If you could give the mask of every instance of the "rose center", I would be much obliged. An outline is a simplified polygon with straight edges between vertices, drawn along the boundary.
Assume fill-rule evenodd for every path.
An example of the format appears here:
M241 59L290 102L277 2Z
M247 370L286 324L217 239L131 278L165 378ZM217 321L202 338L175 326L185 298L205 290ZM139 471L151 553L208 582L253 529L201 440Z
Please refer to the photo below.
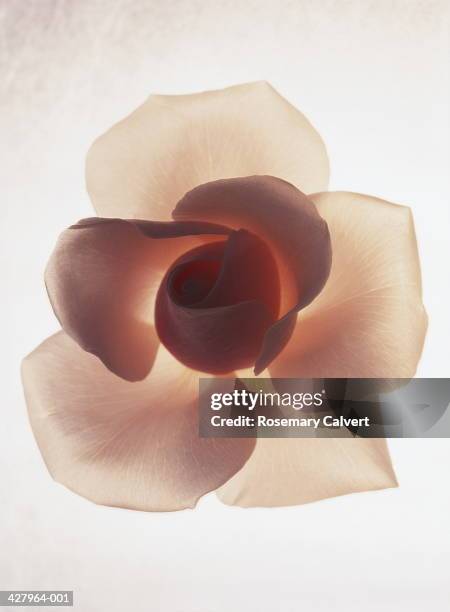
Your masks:
M169 280L169 290L174 300L181 305L185 306L189 306L204 299L215 285L220 270L221 264L220 260L200 260L188 262L177 267L173 272Z
M219 241L202 245L186 253L172 264L161 283L155 302L155 325L160 340L176 358L190 368L213 374L222 374L249 367L253 364L260 351L266 332L277 319L280 301L280 288L277 267L269 248L256 236L245 230L231 231L226 241Z

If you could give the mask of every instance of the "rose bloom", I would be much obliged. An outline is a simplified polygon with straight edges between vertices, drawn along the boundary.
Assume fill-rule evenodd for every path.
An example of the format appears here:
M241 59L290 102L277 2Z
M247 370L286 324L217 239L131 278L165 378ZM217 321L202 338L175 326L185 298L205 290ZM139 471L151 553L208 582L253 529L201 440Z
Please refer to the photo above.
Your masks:
M413 377L422 348L427 324L421 296L421 280L411 209L356 193L327 192L328 162L323 142L305 117L266 83L254 83L195 95L153 96L94 143L87 156L87 188L99 218L84 219L62 233L45 271L48 294L62 330L45 341L23 361L23 382L32 427L48 469L55 480L96 503L149 511L177 510L195 506L200 497L214 489L223 503L241 506L279 506L299 504L348 493L396 486L396 482L385 440L356 438L270 439L198 437L198 377L214 376L304 377Z

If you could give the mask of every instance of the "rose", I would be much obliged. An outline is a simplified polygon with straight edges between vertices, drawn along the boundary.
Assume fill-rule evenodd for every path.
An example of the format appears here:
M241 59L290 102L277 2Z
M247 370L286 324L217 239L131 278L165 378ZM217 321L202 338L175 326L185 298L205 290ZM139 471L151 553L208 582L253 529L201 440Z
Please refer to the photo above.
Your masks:
M85 219L63 233L45 271L49 296L63 330L47 340L23 361L23 379L32 427L49 470L56 480L97 503L147 510L172 510L193 506L204 493L218 488L222 501L245 506L297 504L344 493L395 486L395 479L384 440L371 439L228 439L203 439L198 437L196 407L199 375L217 374L234 376L241 369L256 365L256 371L277 377L412 377L421 352L426 328L413 223L410 209L359 194L317 192L327 187L328 163L323 143L306 119L267 84L258 83L190 96L154 96L94 143L87 160L87 186L97 212L106 218Z

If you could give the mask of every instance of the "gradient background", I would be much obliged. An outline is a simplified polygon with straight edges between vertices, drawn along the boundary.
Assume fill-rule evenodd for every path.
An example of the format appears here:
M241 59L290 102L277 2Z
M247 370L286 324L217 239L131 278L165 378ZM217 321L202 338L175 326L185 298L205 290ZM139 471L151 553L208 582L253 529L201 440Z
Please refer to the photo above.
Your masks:
M450 213L449 196L449 2L437 0L311 0L285 1L107 0L0 0L2 196L1 205L1 270L2 382L0 464L0 589L74 589L77 611L152 612L298 612L444 611L450 598L449 477L450 444L448 440L395 440L390 443L401 489L354 495L296 508L243 510L222 506L212 494L203 499L196 511L160 515L97 507L50 480L29 428L18 372L21 358L58 327L45 294L41 273L61 229L92 212L84 187L84 156L93 138L141 103L150 92L183 93L265 78L308 116L325 140L332 164L331 188L361 191L413 207L424 279L424 298L431 320L419 375L450 376L449 331L450 290L448 277Z

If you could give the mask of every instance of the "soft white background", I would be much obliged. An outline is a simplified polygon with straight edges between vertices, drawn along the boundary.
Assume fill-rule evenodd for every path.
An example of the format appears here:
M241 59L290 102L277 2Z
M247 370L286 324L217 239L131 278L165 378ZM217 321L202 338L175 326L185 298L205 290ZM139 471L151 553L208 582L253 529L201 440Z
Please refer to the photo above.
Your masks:
M419 375L449 377L450 301L448 272L450 216L448 172L449 162L448 1L391 0L199 1L192 0L116 1L1 0L1 165L1 340L0 589L73 589L80 611L222 612L371 611L396 612L445 611L450 597L449 476L450 444L448 440L396 440L390 444L401 486L398 490L350 496L296 508L245 511L220 505L212 495L202 500L196 511L159 515L97 507L54 483L46 472L29 427L18 373L21 358L58 327L43 288L42 271L59 231L79 218L93 214L84 189L84 155L93 138L140 103L150 92L181 93L265 78L308 116L326 141L332 164L331 188L366 192L413 207L422 262L425 302L431 319Z

